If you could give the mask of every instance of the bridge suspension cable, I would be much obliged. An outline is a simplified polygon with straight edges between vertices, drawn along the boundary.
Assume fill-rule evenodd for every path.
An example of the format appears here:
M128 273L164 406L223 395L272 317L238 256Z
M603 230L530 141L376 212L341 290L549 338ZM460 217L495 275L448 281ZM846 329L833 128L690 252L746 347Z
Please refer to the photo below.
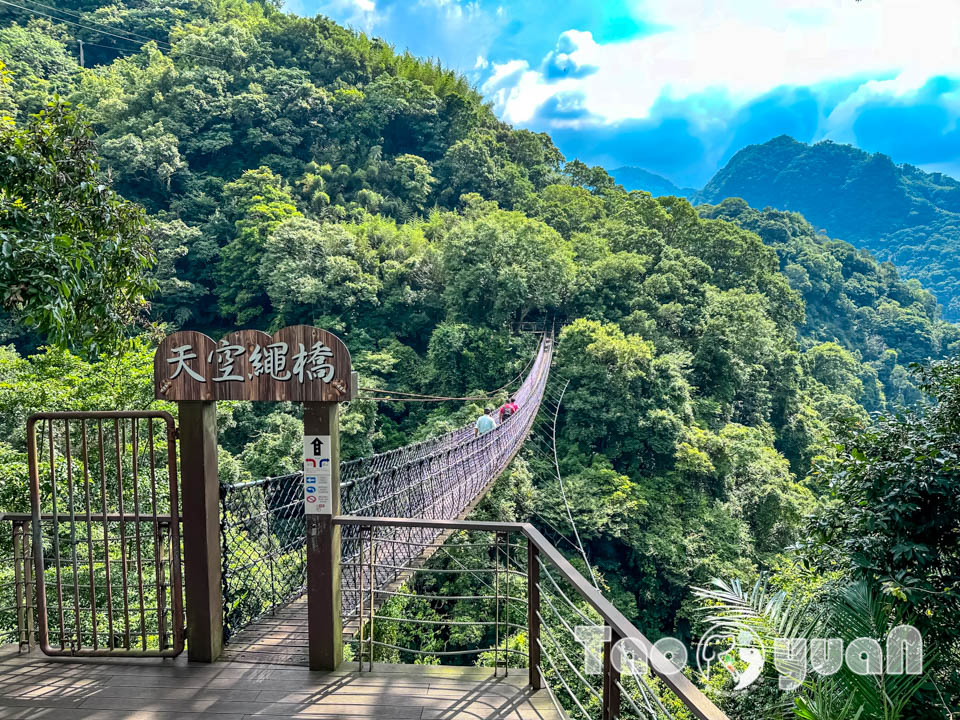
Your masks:
M377 393L399 397L364 397L360 399L387 402L432 402L487 400L510 387L519 380L524 378L531 365L537 357L533 356L519 373L505 384L496 389L479 395L459 397L441 396L402 391L397 391L378 388L360 387L359 391Z

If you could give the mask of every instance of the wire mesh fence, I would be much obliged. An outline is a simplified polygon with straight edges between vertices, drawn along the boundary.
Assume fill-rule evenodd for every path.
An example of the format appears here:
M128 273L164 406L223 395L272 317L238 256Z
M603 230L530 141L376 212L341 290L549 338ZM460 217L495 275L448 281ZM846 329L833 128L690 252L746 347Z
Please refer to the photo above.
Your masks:
M269 610L276 608L302 593L306 585L305 526L301 473L296 473L252 482L221 486L221 512L222 580L225 640Z
M352 515L434 519L451 519L463 515L482 494L487 485L505 469L527 437L542 400L552 357L552 339L545 337L530 370L515 396L519 410L493 430L475 437L472 424L425 441L368 457L340 464L341 513ZM295 474L221 487L221 525L224 632L227 639L247 625L302 593L305 587L305 525L302 498L302 475ZM403 574L407 565L422 552L416 545L397 546L391 556L391 568L379 570L377 580L384 588ZM352 575L343 575L343 615L346 620L356 615L359 603L359 586ZM340 554L345 563L354 560L360 552L359 528L343 527ZM432 543L441 532L424 528L416 539L420 543Z
M526 666L527 652L522 633L526 632L527 608L525 561L528 548L509 532L457 532L441 541L420 540L422 527L392 527L389 534L378 538L377 528L360 525L360 552L355 558L343 562L343 576L355 578L354 590L360 596L356 614L351 620L356 625L349 642L360 670L372 669L374 663L420 662L459 665L474 664L493 666L497 672ZM398 568L393 550L398 546L415 548L418 552L417 569L401 581L383 586Z

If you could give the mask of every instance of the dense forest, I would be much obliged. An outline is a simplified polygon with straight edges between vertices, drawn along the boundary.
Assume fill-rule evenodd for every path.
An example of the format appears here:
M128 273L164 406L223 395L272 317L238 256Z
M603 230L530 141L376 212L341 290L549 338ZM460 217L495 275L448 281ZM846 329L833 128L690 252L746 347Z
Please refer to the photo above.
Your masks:
M870 154L852 146L825 141L810 146L783 135L760 145L749 146L736 153L695 198L713 204L729 197L742 197L754 208L768 207L799 212L818 228L873 252L880 260L893 262L908 277L919 279L938 299L948 320L960 320L960 296L958 292L957 239L960 235L960 181L940 173L928 173L910 165L896 165L888 156L878 153Z
M858 717L940 717L956 705L959 638L944 618L957 615L958 557L956 364L950 360L960 336L929 291L861 248L825 236L795 212L758 211L737 199L696 207L684 199L623 190L603 169L564 158L547 136L504 125L460 75L325 20L285 14L272 4L231 0L77 2L0 8L0 146L0 283L2 290L0 389L0 510L27 508L24 418L38 409L152 408L152 349L158 335L183 327L218 335L241 326L268 329L303 322L325 327L345 339L365 386L449 396L483 393L521 371L531 355L530 338L510 332L518 321L537 320L560 327L554 376L567 387L557 416L557 451L573 519L607 596L651 639L670 633L691 641L703 627L702 597L692 591L718 578L766 582L824 608L860 580L880 609L917 619L939 644L938 660L905 713ZM295 407L223 403L220 426L222 483L293 472L301 464L301 427ZM346 458L391 448L470 422L481 409L476 404L416 405L359 400L342 418ZM572 530L549 460L532 447L516 460L480 513L537 523L558 541ZM733 718L790 716L774 681L724 705Z

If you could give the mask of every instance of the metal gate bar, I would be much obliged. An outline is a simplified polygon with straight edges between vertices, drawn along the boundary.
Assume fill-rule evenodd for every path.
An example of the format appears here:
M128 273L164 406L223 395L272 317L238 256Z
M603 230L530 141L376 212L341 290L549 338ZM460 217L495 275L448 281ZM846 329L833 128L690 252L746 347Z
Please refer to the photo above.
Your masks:
M39 413L30 418L27 425L32 511L32 530L35 561L39 646L48 655L91 656L175 656L183 650L184 640L177 473L176 432L172 416L167 412L145 411ZM41 470L37 439L41 439L45 467Z

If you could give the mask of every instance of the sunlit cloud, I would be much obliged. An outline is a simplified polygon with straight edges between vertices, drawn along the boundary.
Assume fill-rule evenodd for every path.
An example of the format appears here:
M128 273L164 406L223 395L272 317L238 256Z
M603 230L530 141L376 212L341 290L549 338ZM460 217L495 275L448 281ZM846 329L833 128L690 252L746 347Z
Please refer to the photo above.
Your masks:
M466 74L506 122L550 132L564 154L607 165L635 164L669 174L682 184L701 184L738 148L786 132L805 142L831 139L893 154L895 160L950 170L960 163L960 151L953 140L960 114L960 92L948 83L930 83L935 78L960 79L960 53L956 49L956 28L960 26L960 3L956 0L728 0L616 0L546 4L536 0L515 0L509 4L472 0L336 0L321 6L339 8L333 17L356 17L398 47L441 59ZM675 159L658 150L662 146L678 148Z
M897 73L896 78L888 82L892 91L902 94L921 87L931 75L960 71L960 55L955 48L956 28L960 26L960 3L952 1L863 3L824 1L818 10L816 0L771 2L752 0L724 4L689 0L647 5L648 19L670 29L634 39L603 44L595 42L590 31L569 30L561 35L556 46L533 76L521 78L529 92L533 84L550 86L555 92L582 91L591 114L608 122L648 117L659 98L680 100L711 91L723 91L732 106L740 106L780 86L809 86L852 75ZM535 109L523 94L504 93L498 107L507 120L522 123L531 120ZM547 67L558 60L571 69L594 67L588 76L553 77Z

